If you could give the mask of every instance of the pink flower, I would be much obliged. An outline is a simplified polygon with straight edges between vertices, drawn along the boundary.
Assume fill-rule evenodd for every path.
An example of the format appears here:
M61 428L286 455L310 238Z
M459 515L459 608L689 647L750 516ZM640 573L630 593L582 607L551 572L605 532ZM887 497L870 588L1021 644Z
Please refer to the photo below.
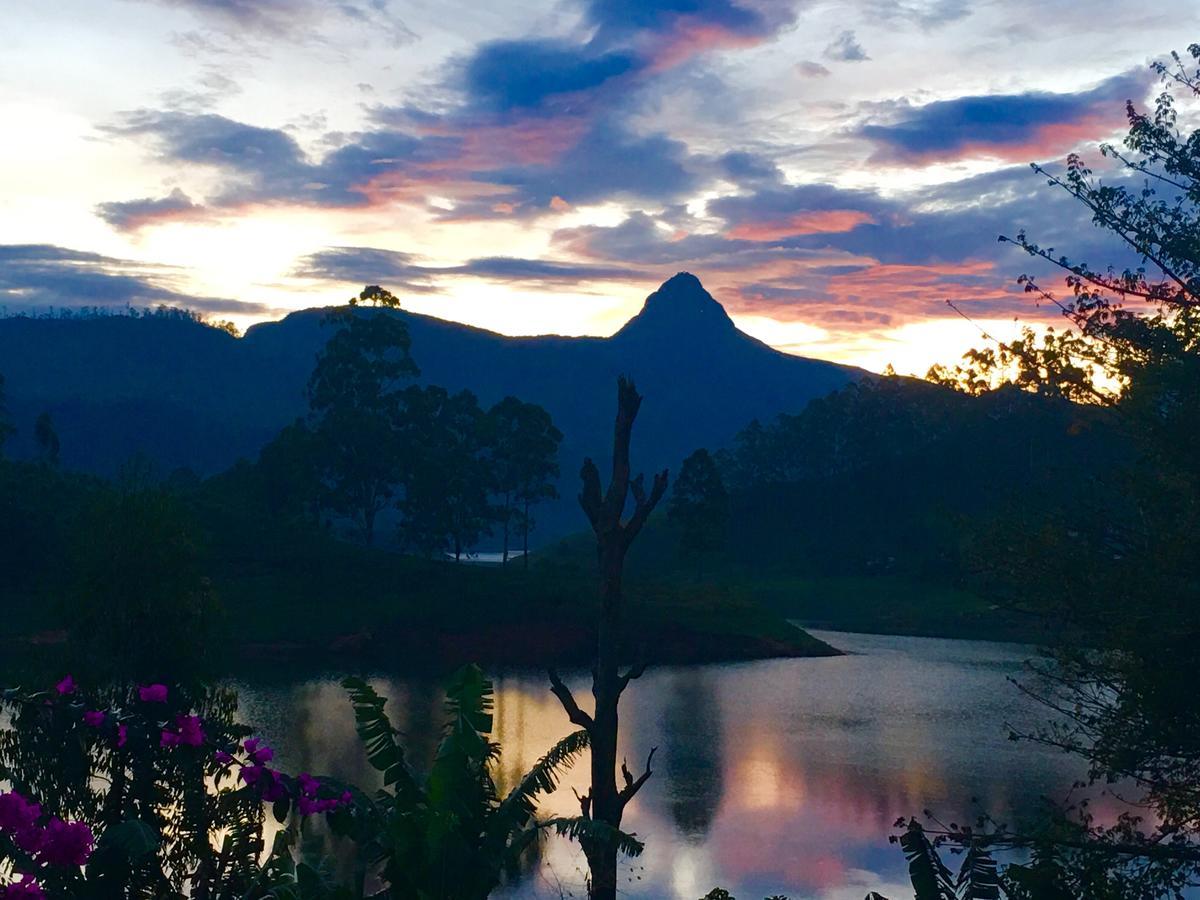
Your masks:
M56 685L55 689L59 695L67 695L74 694L76 690L76 683L72 676L68 674Z
M22 874L19 881L13 882L6 888L0 888L0 896L6 900L46 900L46 895L38 883L30 875Z
M92 852L94 840L91 830L84 822L65 822L57 817L52 819L45 829L43 842L37 854L41 861L54 866L82 866L86 864Z
M83 717L84 725L95 728L99 728L103 726L106 716L105 711L85 711Z
M164 684L155 684L140 686L138 690L139 699L143 702L148 703L166 703L168 695L168 688Z

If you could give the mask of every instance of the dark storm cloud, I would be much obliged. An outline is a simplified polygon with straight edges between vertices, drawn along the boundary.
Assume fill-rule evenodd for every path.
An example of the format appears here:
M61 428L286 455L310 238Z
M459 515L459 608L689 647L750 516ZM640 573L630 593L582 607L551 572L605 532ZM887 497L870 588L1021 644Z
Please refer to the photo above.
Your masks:
M1141 73L1128 73L1110 78L1087 92L1058 94L1041 92L968 96L916 106L897 104L888 122L860 127L858 134L876 145L879 160L917 163L976 155L992 155L1010 159L1044 158L1066 152L1082 140L1104 138L1124 121L1124 100L1140 101L1146 94L1149 80Z
M0 245L0 304L11 309L32 309L48 307L121 306L178 306L203 312L253 314L269 312L266 306L224 298L200 297L177 291L171 283L176 273L167 267L148 265L51 245Z

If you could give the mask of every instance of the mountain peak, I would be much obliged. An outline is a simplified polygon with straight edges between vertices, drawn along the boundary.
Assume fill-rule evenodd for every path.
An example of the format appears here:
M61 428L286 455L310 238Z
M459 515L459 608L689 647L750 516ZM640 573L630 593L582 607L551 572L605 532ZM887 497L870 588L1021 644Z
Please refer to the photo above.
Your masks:
M723 307L705 289L697 277L687 272L680 272L663 283L658 290L647 297L641 311L624 325L616 336L647 333L662 334L679 340L700 339L710 335L736 331L735 326Z

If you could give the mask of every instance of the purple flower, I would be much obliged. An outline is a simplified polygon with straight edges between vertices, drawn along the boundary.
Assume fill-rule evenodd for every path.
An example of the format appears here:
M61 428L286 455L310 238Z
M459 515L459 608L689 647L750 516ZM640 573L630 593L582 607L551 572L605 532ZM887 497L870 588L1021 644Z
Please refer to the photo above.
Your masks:
M168 688L164 684L155 684L140 686L138 690L139 699L145 703L166 703L168 695Z
M257 738L252 738L245 741L243 745L245 751L256 765L262 765L272 760L275 755L272 748L262 743L261 739Z
M178 745L182 739L179 734L164 729L161 733L160 744L161 747L170 747Z
M55 689L59 695L67 695L74 694L76 690L76 683L72 675L68 674L61 681L56 684Z
M300 773L297 777L297 781L302 792L309 796L315 797L320 789L320 782L307 773Z
M267 770L262 766L251 765L249 766L243 766L240 771L240 778L248 785L252 785L256 784Z
M39 805L30 801L16 792L0 793L0 831L15 833L33 828L36 822L41 815L41 809Z
M200 717L194 715L178 716L177 723L179 731L180 742L189 746L200 746L204 743L205 737Z
M92 852L94 840L91 830L84 822L66 822L56 817L51 820L44 830L44 837L37 855L42 862L55 866L82 866L86 864Z
M99 728L103 726L106 716L105 711L85 711L83 717L84 725L95 728Z
M128 728L124 723L118 725L117 734L117 739L116 744L117 748L123 748L127 741Z
M46 895L38 883L30 875L22 874L19 881L13 882L6 888L0 888L0 896L6 900L46 900Z
M222 765L227 765L233 762L234 758L231 754L224 750L217 750L214 755L215 761Z
M301 815L311 815L318 814L330 811L338 806L337 801L330 799L321 799L305 796L301 796L297 802L297 806L298 810Z
M270 770L265 770L268 777L264 779L264 785L262 793L263 800L267 802L273 802L283 799L287 794L286 790L283 784L275 777L275 773Z

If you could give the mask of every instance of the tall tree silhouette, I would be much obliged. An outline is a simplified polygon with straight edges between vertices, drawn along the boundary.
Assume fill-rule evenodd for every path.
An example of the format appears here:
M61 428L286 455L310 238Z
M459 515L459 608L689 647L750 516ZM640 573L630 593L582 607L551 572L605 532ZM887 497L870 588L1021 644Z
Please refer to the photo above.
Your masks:
M403 410L402 382L420 373L409 354L410 340L405 323L382 311L367 315L359 312L352 306L327 315L326 322L339 328L319 355L307 388L317 464L323 486L323 504L337 514L354 519L367 545L373 542L376 516L393 500L400 477L400 457L396 445L399 420Z
M685 459L674 487L668 507L668 517L680 528L680 550L682 555L696 560L698 567L702 567L704 558L722 549L725 543L729 518L728 496L715 461L706 449L700 448Z
M514 524L519 530L522 540L524 566L528 567L528 536L533 524L530 507L542 500L556 498L558 494L552 481L560 474L556 455L563 435L554 425L548 412L539 406L508 395L488 411L487 429L496 493L499 500L496 511L503 533L502 562L507 565L510 548L510 535Z
M622 650L623 568L627 552L668 487L668 471L658 472L647 495L642 474L631 478L630 445L633 426L642 400L632 381L623 376L618 379L611 480L606 491L602 489L598 468L589 457L581 469L582 489L578 499L596 535L601 589L596 666L593 671L594 714L583 711L570 690L553 669L549 672L552 690L563 706L571 722L588 731L591 747L591 781L588 793L580 798L582 818L592 826L577 832L590 868L589 896L594 900L615 900L618 856L621 845L620 826L625 808L652 774L651 765L655 750L651 749L643 772L635 777L624 760L619 767L623 785L617 783L618 710L620 698L629 683L645 671L645 662L637 662L622 674L619 667ZM627 521L622 517L630 494L635 504Z
M453 394L438 386L410 387L405 393L399 452L404 462L404 496L398 505L404 514L400 537L405 544L427 555L447 548L457 559L490 530L493 512L489 499L493 478L485 453L484 415L473 393L464 391Z

